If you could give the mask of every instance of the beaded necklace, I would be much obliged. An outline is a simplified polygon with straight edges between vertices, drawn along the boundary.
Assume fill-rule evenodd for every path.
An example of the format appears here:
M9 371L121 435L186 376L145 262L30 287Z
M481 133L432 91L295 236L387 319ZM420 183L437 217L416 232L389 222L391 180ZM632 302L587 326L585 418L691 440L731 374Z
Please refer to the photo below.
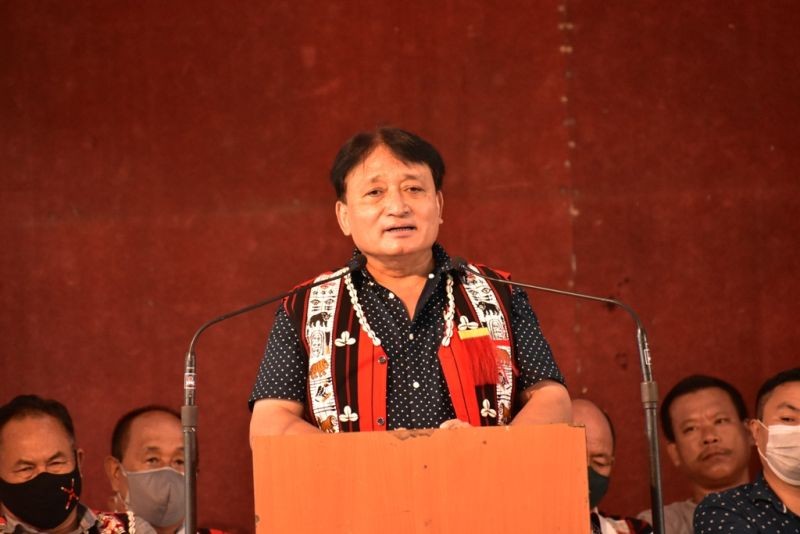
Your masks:
M352 282L351 275L349 274L344 277L345 284L348 291L351 303L358 319L361 327L371 340L374 346L381 346L381 341L374 332L368 322L359 301L356 290ZM447 273L446 286L447 305L443 313L445 324L445 333L441 342L442 346L449 346L452 337L453 331L455 308L453 289L453 277Z

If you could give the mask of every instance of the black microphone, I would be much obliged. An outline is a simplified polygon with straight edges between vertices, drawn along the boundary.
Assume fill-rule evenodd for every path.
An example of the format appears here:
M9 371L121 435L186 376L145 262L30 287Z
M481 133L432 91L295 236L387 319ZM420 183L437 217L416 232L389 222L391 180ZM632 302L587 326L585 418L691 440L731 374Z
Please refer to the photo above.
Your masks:
M663 501L659 460L659 449L657 431L657 416L656 411L658 398L657 387L652 374L652 363L646 333L637 313L628 305L618 300L558 289L516 282L484 274L471 267L464 258L455 256L451 258L452 270L459 271L503 284L566 296L610 304L621 308L628 312L635 322L637 330L637 341L643 378L641 385L641 397L645 412L646 426L646 433L648 440L650 461L651 507L653 515L653 525L657 534L662 534L664 530L663 515Z
M623 308L631 315L635 322L638 329L644 333L644 329L640 320L636 313L631 307L624 303L613 299L546 287L517 282L487 275L471 268L464 258L456 256L451 259L451 263L452 269L469 273L499 283L542 291L557 294L606 303ZM649 361L649 349L648 351L648 363Z
M196 381L196 365L195 346L200 335L211 326L231 318L265 306L292 295L301 290L311 288L343 277L365 267L367 260L363 254L358 254L348 261L345 267L329 276L314 282L303 284L287 292L268 298L256 303L227 313L204 323L195 333L190 343L185 360L184 387L184 405L181 409L181 418L184 436L184 455L186 512L185 519L185 532L197 532L196 513L196 452L197 408L195 403Z

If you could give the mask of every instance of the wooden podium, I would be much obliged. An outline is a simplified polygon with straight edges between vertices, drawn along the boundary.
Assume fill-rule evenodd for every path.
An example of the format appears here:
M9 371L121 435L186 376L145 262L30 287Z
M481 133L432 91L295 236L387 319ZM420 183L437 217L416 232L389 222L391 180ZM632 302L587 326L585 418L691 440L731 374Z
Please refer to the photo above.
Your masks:
M257 534L338 533L554 533L585 534L590 533L584 428L559 424L552 425L354 433L329 435L258 437L253 442L256 524Z

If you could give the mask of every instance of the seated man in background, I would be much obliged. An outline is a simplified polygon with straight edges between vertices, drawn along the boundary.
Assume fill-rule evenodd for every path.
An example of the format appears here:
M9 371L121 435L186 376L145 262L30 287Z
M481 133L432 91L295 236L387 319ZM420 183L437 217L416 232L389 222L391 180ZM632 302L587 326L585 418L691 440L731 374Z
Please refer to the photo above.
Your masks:
M723 532L779 533L783 534L800 533L800 367L780 373L766 381L757 394L756 407L757 418L750 421L749 426L757 447L763 468L762 474L753 482L721 493L708 495L695 510L694 522L696 531L701 534Z
M185 513L185 492L183 471L184 453L182 428L179 414L170 408L159 406L146 406L127 413L116 424L112 435L111 454L105 461L105 471L114 492L116 511L131 511L151 524L158 534L173 534L181 528Z
M673 463L690 482L692 494L689 499L664 506L664 522L666 534L690 534L694 533L693 516L696 506L706 495L744 484L749 480L748 467L751 452L752 442L746 426L747 412L742 396L732 385L718 378L702 375L692 375L678 382L666 395L660 409L662 429L667 441L667 452ZM651 510L646 510L637 517L652 522Z
M158 534L184 533L185 501L184 457L183 431L179 413L165 406L150 405L136 409L122 416L116 424L112 434L111 453L105 460L105 471L114 493L113 506L118 511L130 511L147 521ZM221 532L207 529L198 529L200 533Z
M20 395L0 408L0 513L0 533L25 534L43 532L62 534L90 533L95 534L122 534L136 531L141 532L139 524L135 524L132 515L95 513L79 502L82 487L81 466L83 451L76 447L73 422L65 406L54 400L46 400L34 395Z
M577 399L572 402L573 424L584 425L586 434L588 464L589 496L591 514L592 534L640 533L652 533L652 528L644 522L634 518L617 518L604 515L598 511L597 507L607 491L614 462L615 435L611 421L607 414L589 400L583 399Z

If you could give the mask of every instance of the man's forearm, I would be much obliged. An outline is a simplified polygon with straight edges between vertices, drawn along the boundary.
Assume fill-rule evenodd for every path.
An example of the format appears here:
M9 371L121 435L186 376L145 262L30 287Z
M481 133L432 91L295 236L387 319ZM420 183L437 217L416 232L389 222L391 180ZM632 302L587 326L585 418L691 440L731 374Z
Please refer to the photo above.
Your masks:
M570 398L566 388L560 383L549 380L545 380L528 388L522 393L523 407L514 417L511 424L538 424L561 423L570 423L572 419Z
M266 436L321 433L321 429L310 424L301 416L303 408L301 404L271 399L256 402L250 424L250 440L256 436Z

